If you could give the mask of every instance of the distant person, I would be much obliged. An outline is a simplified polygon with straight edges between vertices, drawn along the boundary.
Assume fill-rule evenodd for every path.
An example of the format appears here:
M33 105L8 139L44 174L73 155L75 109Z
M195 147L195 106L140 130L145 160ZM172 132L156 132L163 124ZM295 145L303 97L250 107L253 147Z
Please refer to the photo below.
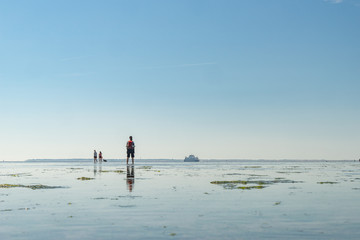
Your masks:
M98 162L97 161L97 153L95 149L94 151L94 163Z
M132 160L132 164L134 164L134 157L135 145L132 139L133 139L131 135L129 138L129 140L126 145L127 151L127 165L128 163L129 158L131 155Z
M99 162L101 163L103 160L102 152L100 150L99 155Z

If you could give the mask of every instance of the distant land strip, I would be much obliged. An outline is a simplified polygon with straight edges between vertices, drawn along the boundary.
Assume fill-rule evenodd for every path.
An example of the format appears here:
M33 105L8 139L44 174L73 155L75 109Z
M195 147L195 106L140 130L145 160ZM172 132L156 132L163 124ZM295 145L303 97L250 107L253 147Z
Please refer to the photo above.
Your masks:
M358 160L348 160L350 159L338 160L316 159L200 159L201 162L218 162L216 161L223 162L338 162L351 161L349 162L360 161ZM24 161L26 162L88 162L93 161L93 158L73 158L71 159L30 159ZM165 158L163 159L137 159L134 161L143 162L165 162L172 161L176 162L181 161L181 162L185 159L179 159ZM121 162L126 161L125 159L105 159L109 162Z

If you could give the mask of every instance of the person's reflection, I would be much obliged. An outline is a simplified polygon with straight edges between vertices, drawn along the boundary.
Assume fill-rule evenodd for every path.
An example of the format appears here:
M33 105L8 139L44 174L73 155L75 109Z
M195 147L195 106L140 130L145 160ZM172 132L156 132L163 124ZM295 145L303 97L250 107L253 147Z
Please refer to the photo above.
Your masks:
M134 165L127 165L127 186L129 191L132 192L134 185Z
M97 173L97 166L98 165L94 164L94 177L96 177Z
M94 165L94 177L96 177L96 175L101 175L102 169L102 165L96 166L98 165Z

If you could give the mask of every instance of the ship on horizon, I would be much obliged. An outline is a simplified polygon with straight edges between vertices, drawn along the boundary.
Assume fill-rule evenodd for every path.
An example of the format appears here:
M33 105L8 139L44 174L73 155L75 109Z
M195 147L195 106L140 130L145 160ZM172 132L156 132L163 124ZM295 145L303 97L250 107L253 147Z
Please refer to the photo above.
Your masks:
M190 155L187 157L185 157L184 162L199 162L199 158L194 156L195 155Z

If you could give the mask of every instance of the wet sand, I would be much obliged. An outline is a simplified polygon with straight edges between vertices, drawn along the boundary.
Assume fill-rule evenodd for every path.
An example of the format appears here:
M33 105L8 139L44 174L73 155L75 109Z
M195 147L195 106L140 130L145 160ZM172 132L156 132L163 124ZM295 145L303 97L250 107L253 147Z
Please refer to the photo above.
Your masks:
M163 161L141 162L137 161L133 167L128 167L122 162L112 162L97 164L80 162L52 163L6 162L0 164L0 239L201 239L357 239L360 235L360 207L358 203L360 196L360 163L347 161L339 162L313 161L208 161L196 163L184 163L180 161Z

